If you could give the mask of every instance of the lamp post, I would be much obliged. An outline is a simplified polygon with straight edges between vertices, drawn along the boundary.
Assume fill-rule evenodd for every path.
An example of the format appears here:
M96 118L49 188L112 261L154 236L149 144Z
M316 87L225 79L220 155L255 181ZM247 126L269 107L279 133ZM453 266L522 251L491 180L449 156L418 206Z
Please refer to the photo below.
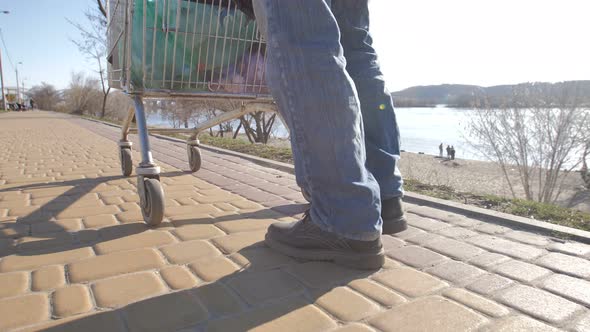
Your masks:
M20 105L21 101L20 88L19 82L18 65L23 63L18 61L15 67L16 76L17 94L17 101Z
M2 64L1 49L0 52L0 78L2 93L2 108L5 110L7 108L5 94L4 84L3 73ZM9 14L9 11L3 10L5 11L0 11L0 13L7 14Z

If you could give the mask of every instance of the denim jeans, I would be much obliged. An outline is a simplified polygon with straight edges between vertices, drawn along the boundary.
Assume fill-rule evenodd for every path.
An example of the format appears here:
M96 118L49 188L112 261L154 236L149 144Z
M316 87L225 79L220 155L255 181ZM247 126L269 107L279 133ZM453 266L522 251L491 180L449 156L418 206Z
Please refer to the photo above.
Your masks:
M281 114L290 130L296 173L297 183L311 194L312 202L310 212L311 220L324 230L355 240L374 240L380 236L382 221L380 216L381 200L403 196L401 175L397 167L400 152L398 128L390 94L386 88L369 32L368 0L253 0L258 25L267 42L267 82Z

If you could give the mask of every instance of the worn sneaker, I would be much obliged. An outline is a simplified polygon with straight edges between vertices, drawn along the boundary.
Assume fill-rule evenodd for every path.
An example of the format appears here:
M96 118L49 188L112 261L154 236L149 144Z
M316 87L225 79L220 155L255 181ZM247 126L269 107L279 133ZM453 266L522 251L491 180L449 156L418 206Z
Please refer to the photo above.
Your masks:
M341 237L333 233L324 231L317 226L311 221L311 218L307 212L302 220L289 223L281 222L270 225L266 234L265 241L268 246L285 255L297 258L320 261L330 261L338 264L360 269L378 269L382 267L384 263L384 251L380 238L373 241L364 241L352 240Z
M400 197L396 197L382 201L382 207L381 214L383 221L383 227L382 234L392 234L397 233L403 231L407 229L407 223L402 206L402 201Z

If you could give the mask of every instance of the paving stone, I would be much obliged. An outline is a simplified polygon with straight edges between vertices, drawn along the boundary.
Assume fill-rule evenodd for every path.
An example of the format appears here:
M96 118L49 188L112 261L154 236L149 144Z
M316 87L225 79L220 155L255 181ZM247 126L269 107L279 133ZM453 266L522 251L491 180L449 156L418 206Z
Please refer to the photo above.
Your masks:
M467 284L467 289L472 290L479 293L484 295L488 295L494 292L507 287L515 283L511 280L494 274L486 274L488 275L481 276L475 281L468 285Z
M443 221L454 225L466 227L472 227L482 222L474 220L461 215L438 209L425 206L411 206L410 206L407 211L421 216Z
M214 225L204 224L194 224L192 225L187 225L178 227L173 231L182 241L201 239L210 239L212 238L227 235Z
M583 256L590 254L590 245L585 244L576 242L567 242L565 243L555 243L551 244L548 248L550 250L572 255Z
M357 323L352 323L333 330L335 332L374 332L374 330L364 325Z
M388 287L412 297L418 297L433 293L449 285L425 273L420 272L411 268L401 267L403 268L395 268L382 273L376 274L374 277L375 280Z
M53 294L53 300L52 302L55 314L59 317L65 317L83 313L90 311L93 307L92 300L89 291L86 286L77 284L79 285L73 285L57 289Z
M52 266L47 266L32 272L32 290L37 291L42 291L54 289L61 287L66 284L64 267L61 265L54 265Z
M429 250L418 246L407 246L393 251L388 252L387 255L397 260L409 265L420 268L430 267L442 262L448 258Z
M121 212L115 214L115 218L121 223L143 222L143 217L141 211L135 210L131 210L129 211Z
M438 234L448 237L456 239L466 239L475 236L479 235L479 233L473 231L462 227L451 227L449 228L445 228L437 231Z
M533 280L541 278L551 273L551 271L536 265L531 264L515 260L511 260L496 266L493 268L494 272L519 281L528 282L532 282Z
M116 206L112 205L106 205L108 206L91 207L69 208L61 212L56 214L57 219L76 218L81 218L91 216L107 214L115 214L121 212Z
M480 247L512 257L526 260L530 260L540 256L545 252L543 250L532 246L511 241L495 236L485 235L470 238L466 241Z
M246 200L235 200L230 202L230 204L236 207L241 210L259 210L264 208L263 206L257 203Z
M161 294L166 292L166 288L162 281L153 272L140 272L142 273L124 275L108 279L100 280L92 285L92 289L96 300L96 304L100 307L109 308L113 308L122 306L142 299Z
M239 313L242 309L242 305L238 299L226 286L221 283L212 283L200 286L192 290L206 308L211 318L215 318L221 316Z
M189 266L195 273L200 279L207 281L215 281L217 280L235 273L241 268L230 260L222 256L216 256L214 257L204 257L192 262Z
M30 225L14 221L10 220L12 221L6 222L2 222L0 229L0 238L18 238L29 234Z
M366 298L346 287L337 287L329 290L317 291L313 293L314 298L316 298L315 303L340 320L349 322L361 320L374 314L380 310L379 306L370 301Z
M115 225L119 223L118 222L113 215L97 215L95 216L90 216L83 218L83 222L86 228L97 228Z
M483 275L485 271L465 263L454 261L449 260L442 263L434 267L427 270L428 273L432 274L458 285Z
M244 268L248 270L267 270L296 263L295 261L289 257L281 254L267 247L258 247L256 248L247 248L231 255L231 259L239 264Z
M409 226L408 227L405 231L394 234L395 237L405 240L407 240L411 238L420 234L425 234L426 232L420 229Z
M45 233L68 232L72 232L79 231L82 227L82 222L78 219L66 219L62 220L36 223L31 225L31 231L32 235L36 235Z
M31 256L9 256L0 260L0 272L36 269L46 265L63 264L76 261L93 256L94 254L91 248L84 247L82 248L67 250L63 250L56 252L44 254L39 254Z
M543 323L525 316L511 316L495 321L491 325L484 328L483 331L488 332L527 332L531 331L538 332L556 332L561 331Z
M29 280L29 274L25 272L15 272L13 273L4 273L0 274L0 298L10 297L25 293L28 290L30 281Z
M220 211L211 204L199 204L201 205L181 206L177 206L167 207L165 211L165 216L168 217L177 216L175 217L182 216L189 216L197 214L208 214Z
M293 277L287 273L281 270L273 270L264 272L248 273L242 273L228 280L227 284L232 288L249 304L254 306L268 301L289 296L300 292L304 289L300 283Z
M125 310L129 331L152 331L156 332L163 331L176 331L182 328L195 325L207 319L208 315L207 311L194 295L186 291L182 291L145 300L129 305Z
M406 245L405 241L399 239L389 235L383 235L381 238L384 249L387 251L393 250L404 246Z
M426 247L435 251L459 260L467 260L475 256L482 254L484 251L472 245L459 241L442 237L438 238L425 244Z
M470 264L483 268L487 268L501 263L509 260L510 258L506 256L495 253L484 252L484 253L473 258L469 260Z
M435 240L443 238L442 236L429 232L425 232L427 233L419 234L406 240L408 242L413 244L417 244L421 246L423 246L427 243L431 242Z
M355 290L367 297L368 297L384 306L389 307L400 304L406 302L405 298L399 295L385 287L379 284L374 282L367 279L358 279L349 283L348 285Z
M590 315L587 315L581 319L575 324L574 331L577 332L586 332L590 331Z
M349 268L326 262L306 262L308 263L290 265L285 269L293 275L307 287L311 289L322 289L331 286L348 284L350 281L367 277L373 274L373 272L360 270Z
M72 263L68 268L71 282L79 282L96 280L120 274L152 269L159 268L165 264L161 256L153 249L140 249L137 250L118 252L110 254L97 256L92 258Z
M479 232L495 235L503 234L511 230L510 228L491 223L483 223L478 225L473 229Z
M410 213L406 213L406 217L408 224L421 229L428 231L435 231L452 226L447 223L428 218L426 218Z
M494 317L499 317L507 315L510 311L508 309L494 302L460 288L452 288L444 291L443 295L452 299L478 311L482 312L487 315Z
M508 289L500 294L498 299L506 305L513 307L539 319L554 323L559 323L567 319L578 311L584 308L574 303L544 291L527 286L521 285L517 285ZM538 305L542 303L544 305Z
M435 331L439 332L450 331L471 331L475 330L488 321L486 318L457 304L438 296L423 298L394 308L388 311L378 315L370 320L370 324L375 326L382 331L388 332L393 331Z
M576 278L571 277L564 275L555 274L546 279L542 283L542 287L547 290L585 305L590 307L590 282Z
M165 281L171 288L175 290L191 288L197 285L199 282L196 277L185 268L180 266L172 265L173 266L168 266L160 270L160 274Z
M571 256L559 253L549 253L549 254L540 258L537 262L539 264L550 269L558 271L575 276L583 278L590 278L590 261L586 259Z
M265 230L272 224L277 222L277 220L267 219L238 219L234 220L219 222L215 224L217 226L227 233L232 233L253 231L260 230Z
M203 257L215 256L222 254L213 245L206 241L200 240L193 240L163 247L160 249L169 261L175 264L185 264Z
M305 299L299 298L294 298L288 300L262 307L234 316L209 323L206 330L211 332L220 331L218 332L235 331L255 330L259 332L284 331L293 330L294 326L300 331L313 332L327 331L337 326L336 322L316 307L308 303Z
M254 232L247 232L231 234L226 236L214 238L212 241L223 250L224 253L229 254L240 251L246 248L250 248L262 246L264 245L264 238L267 231L258 231Z
M513 231L503 235L508 238L516 241L525 243L538 246L547 246L552 242L548 237L528 232L520 231Z
M42 322L49 319L49 304L49 300L45 294L31 294L22 296L9 298L0 300L0 313L2 313L2 319L0 319L0 330L5 331L15 328Z
M174 238L170 233L163 231L148 231L112 240L99 243L94 247L98 254L106 254L114 252L135 249L151 247L157 247L176 242Z
M107 311L105 312L78 315L52 321L21 330L19 332L41 331L50 332L77 332L81 331L88 332L102 332L106 331L113 332L124 332L128 331L125 326L117 311Z
M17 251L20 253L28 253L32 254L41 252L54 251L58 248L61 248L73 245L74 241L72 234L64 232L47 234L35 236L29 236L21 237L17 242Z

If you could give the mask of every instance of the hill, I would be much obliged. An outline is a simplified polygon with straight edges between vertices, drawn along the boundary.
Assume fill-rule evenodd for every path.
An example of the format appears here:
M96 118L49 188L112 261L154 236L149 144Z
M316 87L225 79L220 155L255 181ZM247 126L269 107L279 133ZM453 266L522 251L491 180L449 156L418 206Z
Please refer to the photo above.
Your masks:
M504 105L512 100L514 95L515 91L524 91L541 95L549 99L555 100L566 96L577 99L578 104L590 106L590 80L583 81L570 81L555 83L536 82L534 83L524 83L513 85L502 85L487 87L473 85L449 84L422 86L416 86L392 93L395 101L395 105L399 107L430 107L442 104L452 107L472 107L477 99L485 98L488 102L494 106Z

